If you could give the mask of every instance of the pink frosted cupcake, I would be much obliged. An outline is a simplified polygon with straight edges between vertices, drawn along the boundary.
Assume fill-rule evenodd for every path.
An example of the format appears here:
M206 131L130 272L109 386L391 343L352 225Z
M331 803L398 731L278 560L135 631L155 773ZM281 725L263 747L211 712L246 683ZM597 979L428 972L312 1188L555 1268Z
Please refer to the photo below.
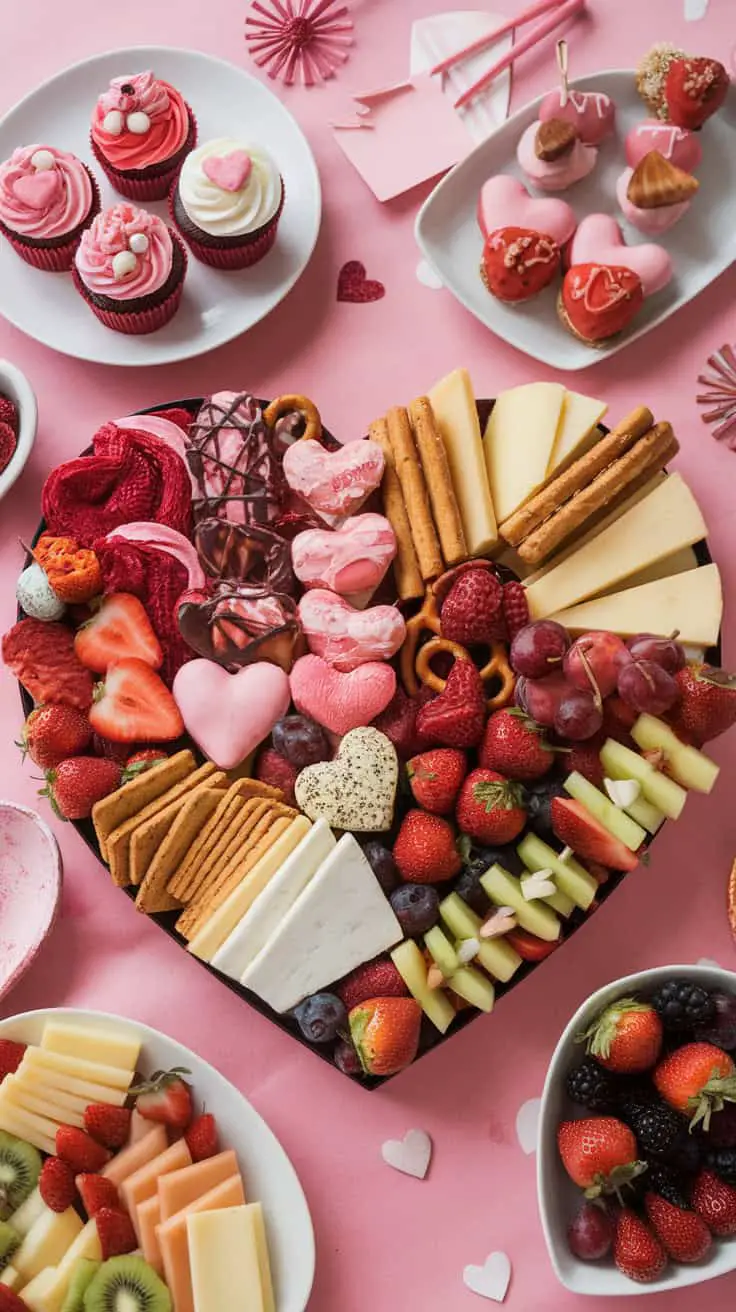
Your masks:
M115 189L138 202L165 199L187 153L196 143L196 122L191 110L175 88L147 71L113 80L108 90L99 97L93 113L91 131L92 150Z
M75 257L73 272L75 285L95 315L105 326L122 333L137 335L153 332L173 318L181 300L187 259L182 243L160 218L126 202L121 202L101 213L84 233Z
M265 149L228 138L220 138L206 142L187 156L170 198L172 217L195 257L204 264L224 270L236 270L250 267L264 257L273 246L284 201L283 181L274 162Z
M100 209L99 191L93 176L83 163L72 154L38 144L16 149L8 160L0 164L0 230L20 257L32 266L46 271L61 272L71 269L75 252L83 231Z

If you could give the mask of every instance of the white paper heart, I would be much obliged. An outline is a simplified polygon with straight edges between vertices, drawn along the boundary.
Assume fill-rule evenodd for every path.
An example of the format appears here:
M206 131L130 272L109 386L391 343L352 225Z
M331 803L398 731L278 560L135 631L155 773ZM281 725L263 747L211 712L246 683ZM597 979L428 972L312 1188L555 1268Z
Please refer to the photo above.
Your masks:
M704 967L709 968L722 969L721 965L713 959L702 957L695 963L699 967Z
M427 261L423 259L416 265L416 277L419 282L426 287L434 290L438 290L442 289L443 285L442 281Z
M381 1149L383 1160L394 1169L418 1179L424 1179L430 1166L433 1146L431 1138L424 1130L414 1128L408 1131L402 1140L388 1140L384 1142Z
M491 1252L483 1265L467 1265L463 1272L463 1281L467 1288L482 1297L500 1303L504 1301L511 1278L511 1263L509 1258L504 1252Z
M520 1108L516 1118L516 1132L519 1143L524 1153L530 1155L536 1151L538 1142L539 1120L541 1108L541 1098L533 1098L524 1103Z

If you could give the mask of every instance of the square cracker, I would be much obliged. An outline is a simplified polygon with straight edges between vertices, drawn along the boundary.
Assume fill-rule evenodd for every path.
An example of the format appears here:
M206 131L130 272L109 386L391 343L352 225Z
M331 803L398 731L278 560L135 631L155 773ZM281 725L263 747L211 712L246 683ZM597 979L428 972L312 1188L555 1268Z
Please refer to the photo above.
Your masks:
M235 853L228 864L219 873L216 879L197 901L189 906L176 923L176 928L188 941L192 938L260 860L277 839L291 826L294 816L271 816L263 818L259 825L260 833L250 835L251 841Z
M208 762L195 770L127 819L109 834L107 841L107 858L113 880L116 885L123 887L130 882L128 863L131 836L138 825L144 823L172 802L183 797L200 783L213 777L216 772L214 763Z
M183 903L190 901L191 889L196 883L201 869L223 833L237 823L239 816L246 817L262 803L263 799L243 794L240 782L236 781L223 795L220 804L199 836L174 873L169 884L169 891Z
M225 833L219 835L207 855L194 873L194 879L186 896L181 899L188 905L199 900L223 866L223 858L233 845L237 848L256 840L252 837L256 831L259 837L261 830L257 827L272 814L274 804L264 799L253 799L238 812L232 818Z
M135 828L131 835L128 861L130 882L136 886L140 885L161 844L184 804L204 790L214 791L226 783L224 772L218 772L201 781L182 796L173 800Z
M95 804L92 811L92 818L103 861L108 861L107 840L113 831L195 770L195 760L191 751L183 750L143 771L135 778Z
M205 785L185 797L167 833L149 865L141 882L136 900L136 907L147 914L175 909L180 906L179 902L167 892L166 886L171 874L191 844L194 837L216 808L221 798L220 792Z

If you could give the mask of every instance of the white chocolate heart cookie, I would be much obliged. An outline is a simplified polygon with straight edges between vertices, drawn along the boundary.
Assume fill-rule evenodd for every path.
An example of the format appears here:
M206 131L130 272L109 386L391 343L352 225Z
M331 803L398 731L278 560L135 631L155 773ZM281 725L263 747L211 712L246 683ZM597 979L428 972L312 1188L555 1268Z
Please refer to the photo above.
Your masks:
M380 832L388 830L392 825L398 778L398 757L390 740L374 727L356 728L344 736L334 760L309 766L303 769L296 780L295 793L298 806L313 821L322 816L331 827L356 832Z

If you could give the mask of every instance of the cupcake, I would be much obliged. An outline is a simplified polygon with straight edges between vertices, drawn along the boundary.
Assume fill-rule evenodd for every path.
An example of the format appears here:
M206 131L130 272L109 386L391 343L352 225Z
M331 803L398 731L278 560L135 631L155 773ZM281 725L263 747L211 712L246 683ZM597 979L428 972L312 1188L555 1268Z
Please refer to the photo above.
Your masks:
M616 189L618 202L625 218L644 235L656 236L668 231L684 216L699 188L699 183L691 174L673 164L655 149L643 157L634 169L628 168L619 176Z
M273 246L284 201L283 183L275 163L264 149L229 138L220 138L206 142L187 156L170 198L172 217L195 257L206 265L225 270L247 269L262 259Z
M117 191L138 202L165 199L186 155L196 143L196 122L191 110L175 88L147 71L113 80L108 90L99 97L92 116L91 144L94 154Z
M84 233L75 257L73 272L75 285L97 318L107 327L126 334L139 335L157 330L172 318L181 300L187 260L185 249L177 237L160 218L124 201L101 213Z
M637 274L628 268L594 264L584 264L572 267L565 276L558 300L558 315L565 328L575 337L591 346L602 347L627 327L643 305L644 293L641 280Z
M537 189L550 192L562 191L588 176L595 166L598 152L595 147L583 144L574 125L564 120L552 118L543 122L534 122L524 132L517 146L517 160L521 169Z
M46 271L61 272L71 269L75 252L83 231L100 210L100 197L96 182L87 167L73 155L48 146L32 145L16 149L8 160L0 164L0 230L21 258L33 266Z
M509 304L520 304L533 298L551 283L557 274L561 263L561 249L553 237L520 227L506 227L490 233L485 241L481 266L481 277L488 291L497 299Z

